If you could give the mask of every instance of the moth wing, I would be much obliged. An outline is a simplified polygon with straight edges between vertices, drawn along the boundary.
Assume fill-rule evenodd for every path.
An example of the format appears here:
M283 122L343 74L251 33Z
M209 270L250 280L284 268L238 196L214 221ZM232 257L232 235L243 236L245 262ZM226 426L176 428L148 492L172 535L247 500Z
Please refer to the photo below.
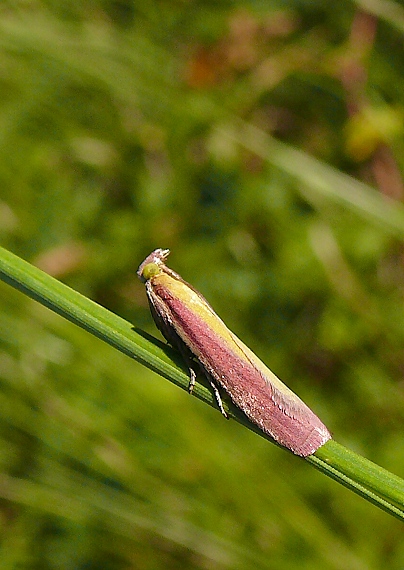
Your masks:
M266 382L271 388L272 394L271 398L277 405L281 409L288 415L296 418L305 413L304 410L308 410L306 404L290 389L255 355L253 351L246 346L234 333L231 333L232 338L238 348L244 352L245 356L259 372Z
M152 315L157 327L171 346L179 351L187 364L191 374L195 373L194 366L192 360L192 352L179 334L172 319L163 302L158 295L155 294L151 285L146 284L146 290L151 312Z

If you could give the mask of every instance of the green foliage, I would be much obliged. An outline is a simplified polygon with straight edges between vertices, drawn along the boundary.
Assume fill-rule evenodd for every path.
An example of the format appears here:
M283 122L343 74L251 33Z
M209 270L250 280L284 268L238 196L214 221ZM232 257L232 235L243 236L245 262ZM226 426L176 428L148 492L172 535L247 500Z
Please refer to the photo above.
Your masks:
M170 247L173 267L205 294L220 315L322 418L339 441L398 474L404 474L402 377L404 324L403 303L403 137L402 32L398 8L394 19L381 1L378 15L358 11L355 3L299 2L107 2L5 1L0 10L0 243L154 335L143 289L135 275L137 265L154 247ZM94 338L1 283L0 354L1 569L238 568L402 568L404 564L400 523L313 471L307 465L247 432Z

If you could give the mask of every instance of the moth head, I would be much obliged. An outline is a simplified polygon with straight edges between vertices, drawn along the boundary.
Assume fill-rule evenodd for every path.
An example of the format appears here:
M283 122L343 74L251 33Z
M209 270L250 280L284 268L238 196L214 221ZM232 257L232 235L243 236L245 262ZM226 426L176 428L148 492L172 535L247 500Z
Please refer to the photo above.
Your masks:
M153 277L161 273L164 269L165 265L165 261L171 251L168 249L160 249L160 248L153 251L140 265L137 271L138 276L142 282L146 282Z
M141 278L143 281L147 281L152 278L161 273L162 271L161 267L158 264L154 263L149 263L144 266L142 271Z

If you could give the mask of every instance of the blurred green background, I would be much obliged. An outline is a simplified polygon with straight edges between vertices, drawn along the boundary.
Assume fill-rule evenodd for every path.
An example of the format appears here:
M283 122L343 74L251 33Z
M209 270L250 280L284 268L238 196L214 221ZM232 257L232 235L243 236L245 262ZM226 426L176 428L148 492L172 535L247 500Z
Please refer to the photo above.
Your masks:
M171 248L170 265L204 294L227 324L293 389L317 412L341 443L399 475L404 476L404 352L404 228L402 171L404 166L404 9L399 2L368 2L193 0L149 2L122 0L64 1L12 0L0 4L0 244L152 334L157 334L135 268L156 247ZM404 569L404 548L402 524L289 454L271 445L108 346L0 282L0 487L1 569L90 570L187 568L192 569ZM282 142L283 164L260 141L265 132ZM255 126L257 150L244 140L243 125Z

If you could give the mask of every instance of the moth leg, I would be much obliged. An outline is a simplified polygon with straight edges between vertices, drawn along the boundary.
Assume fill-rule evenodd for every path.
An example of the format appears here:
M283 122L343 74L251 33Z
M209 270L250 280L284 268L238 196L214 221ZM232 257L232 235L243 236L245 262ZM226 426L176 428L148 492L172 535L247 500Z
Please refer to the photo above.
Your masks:
M219 408L223 416L228 420L228 415L224 409L222 399L219 391L216 384L209 374L205 373L205 374L214 393L215 398ZM196 382L196 372L190 365L189 369L190 375L190 379L188 389L191 395Z
M179 351L185 363L188 368L189 374L189 379L188 390L190 394L192 394L194 387L196 383L196 377L197 375L194 368L196 364L191 357L190 352L178 336L176 334L176 342L173 342L173 340L169 341L171 345ZM168 339L168 335L166 338Z
M227 419L229 417L227 413L224 409L222 399L220 395L219 391L215 383L212 379L208 377L209 382L211 387L212 387L218 406L223 416Z
M189 354L182 343L180 343L176 346L178 346L183 358L188 366L190 377L188 388L189 393L192 394L194 387L196 383L196 379L197 375L193 366L195 364L193 360L189 357ZM222 399L219 391L216 384L212 378L200 364L201 371L205 374L214 393L215 398L219 408L223 416L228 420L228 415L224 409Z
M192 394L196 381L196 375L195 370L191 367L189 367L190 378L188 388L189 393Z

